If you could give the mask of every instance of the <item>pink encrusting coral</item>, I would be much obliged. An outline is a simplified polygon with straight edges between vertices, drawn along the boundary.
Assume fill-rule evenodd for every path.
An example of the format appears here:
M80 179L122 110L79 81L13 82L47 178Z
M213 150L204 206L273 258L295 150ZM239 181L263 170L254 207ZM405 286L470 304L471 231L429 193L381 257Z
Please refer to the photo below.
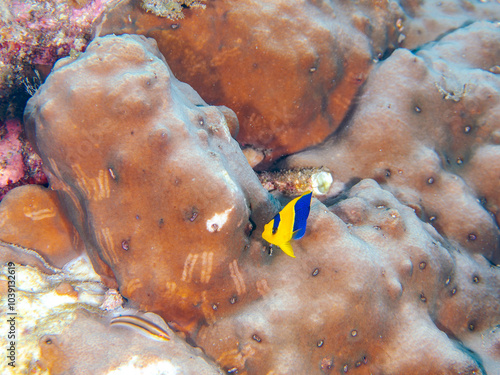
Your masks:
M18 182L25 175L25 167L21 151L22 149L22 144L19 136L22 130L19 122L14 120L8 120L1 126L0 143L0 188L4 188L8 185Z
M25 86L28 86L28 91L32 91L33 79L39 79L36 75L36 69L40 69L47 75L52 65L59 58L83 51L91 38L93 22L110 6L119 0L65 0L61 1L51 0L47 1L33 0L22 1L14 0L0 3L0 119L6 118L10 111L21 112L17 107L25 105L26 98Z
M35 153L29 142L24 138L21 123L15 119L10 119L0 124L0 201L6 193L15 187L28 184L47 184L47 179L42 169L42 161L39 156Z
M2 15L0 19L1 33L2 38L0 44L1 57L4 64L15 61L32 64L52 65L58 58L68 55L72 49L76 52L82 51L88 42L91 34L91 26L95 19L100 16L112 0L66 1L40 1L36 0L20 1L15 0L10 2L8 8L5 4L2 9Z

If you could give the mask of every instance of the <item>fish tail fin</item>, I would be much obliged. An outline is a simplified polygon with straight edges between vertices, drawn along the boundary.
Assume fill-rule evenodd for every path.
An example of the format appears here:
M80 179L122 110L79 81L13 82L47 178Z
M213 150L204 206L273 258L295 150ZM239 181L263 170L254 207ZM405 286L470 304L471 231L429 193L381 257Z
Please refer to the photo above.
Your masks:
M301 238L305 235L306 229L306 227L305 226L300 229L293 232L292 237L295 240L297 240Z
M291 257L295 258L294 252L290 242L286 242L284 243L279 245L283 252Z

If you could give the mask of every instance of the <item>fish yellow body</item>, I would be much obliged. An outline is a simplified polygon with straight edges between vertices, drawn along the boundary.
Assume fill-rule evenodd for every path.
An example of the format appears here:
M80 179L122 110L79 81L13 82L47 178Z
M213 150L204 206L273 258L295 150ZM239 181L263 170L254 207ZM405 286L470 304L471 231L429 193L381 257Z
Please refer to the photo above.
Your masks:
M264 226L264 230L262 234L263 238L270 243L280 247L286 254L292 257L295 257L290 241L293 239L297 240L304 236L306 229L307 219L309 215L312 192L308 192L290 201L269 223Z

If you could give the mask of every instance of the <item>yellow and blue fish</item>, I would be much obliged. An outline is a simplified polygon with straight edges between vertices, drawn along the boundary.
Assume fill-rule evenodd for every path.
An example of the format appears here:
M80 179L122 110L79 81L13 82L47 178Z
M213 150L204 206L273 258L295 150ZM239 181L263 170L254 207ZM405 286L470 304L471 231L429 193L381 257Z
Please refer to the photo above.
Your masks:
M292 200L268 223L264 226L264 230L262 236L266 241L280 247L288 256L295 257L290 241L292 239L297 240L303 237L305 233L307 221L310 211L312 192L306 192L306 193Z

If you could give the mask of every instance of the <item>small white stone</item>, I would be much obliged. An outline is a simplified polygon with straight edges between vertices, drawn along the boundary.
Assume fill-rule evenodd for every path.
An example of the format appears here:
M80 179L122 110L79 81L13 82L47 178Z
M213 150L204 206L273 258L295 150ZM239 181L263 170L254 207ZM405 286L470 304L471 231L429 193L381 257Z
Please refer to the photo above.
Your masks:
M311 179L313 191L315 195L319 195L326 194L329 190L329 189L333 182L333 176L328 172L323 171L318 173L317 173L312 176Z

